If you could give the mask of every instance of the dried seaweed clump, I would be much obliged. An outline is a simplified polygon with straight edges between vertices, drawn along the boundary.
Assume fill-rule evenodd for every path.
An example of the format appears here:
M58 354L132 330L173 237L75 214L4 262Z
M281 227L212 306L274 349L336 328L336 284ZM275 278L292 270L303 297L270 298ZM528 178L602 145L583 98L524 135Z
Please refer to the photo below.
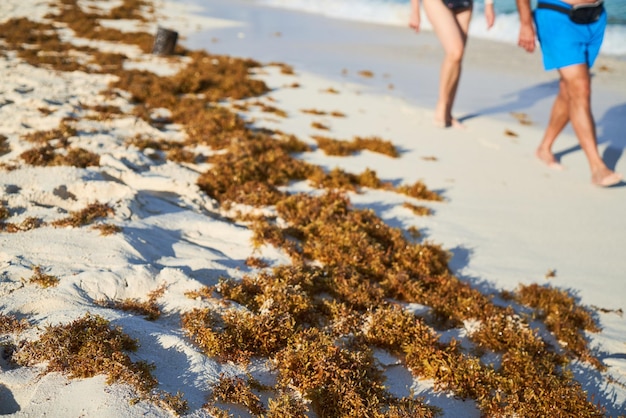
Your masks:
M317 188L322 188L330 190L339 190L356 191L359 184L359 176L345 171L337 167L327 173L320 168L313 170L308 179L313 186Z
M69 148L66 153L58 153L55 147L48 144L43 146L34 148L23 152L20 156L25 163L37 166L72 166L81 168L85 168L91 166L99 166L100 156L82 148Z
M28 281L31 283L35 283L39 285L44 288L56 286L60 281L57 277L51 275L45 274L42 270L40 266L34 266L33 269L33 274Z
M409 244L404 238L401 231L388 226L371 210L358 210L351 207L348 199L340 193L329 192L322 196L293 195L281 201L276 207L279 214L290 226L285 232L292 235L300 241L300 251L303 259L316 260L330 267L350 266L376 280L383 281L385 276L397 274L399 270L412 272L416 277L442 274L446 272L448 255L436 246Z
M249 131L244 121L233 112L221 106L211 106L200 100L194 100L187 98L183 98L177 105L173 112L173 119L178 123L184 124L188 138L185 144L192 145L206 145L211 147L216 150L220 150L229 147L233 141L240 141L245 139L249 135Z
M120 5L109 10L109 13L96 13L97 9L91 8L89 12L84 12L80 6L78 0L62 0L63 6L59 8L57 14L45 16L58 22L64 22L75 32L76 36L85 38L103 40L114 42L119 42L136 45L144 52L150 52L153 44L154 36L144 32L125 32L115 29L101 26L99 21L102 19L110 19L114 20L123 19L146 21L144 14L149 14L152 8L149 2L142 0L123 0Z
M263 356L269 357L278 374L276 387L262 388L278 395L269 399L268 416L303 416L308 409L305 403L291 393L294 389L310 402L312 410L320 417L347 417L360 416L385 417L434 417L436 410L415 399L398 399L392 396L384 389L382 372L373 357L372 352L359 336L336 335L315 327L291 330L288 338ZM204 316L209 311L197 311L185 316L185 329L190 330L189 324L193 323L195 339L202 334L202 342L211 344L202 346L205 351L219 349L220 353L212 352L220 358L229 353L231 361L248 361L232 355L234 351L250 348L250 338L257 339L248 332L261 317L271 312L276 318L290 315L282 309L282 301L271 304L271 295L278 295L282 286L270 290L271 280L264 282L234 285L225 294L248 304L248 308L262 310L258 317L247 316L247 324L239 326L246 329L248 338L231 339L234 331L229 324L225 325L220 321L229 321L226 313L221 320L215 312L209 321L196 315ZM207 406L212 412L216 401L242 405L258 417L266 409L253 391L255 385L240 378L227 378L221 377ZM297 274L297 270L285 268L282 275L277 275L279 281L290 281L289 272ZM296 415L279 415L289 410Z
M245 306L255 314L264 315L271 314L277 317L290 317L300 326L307 326L318 325L324 315L314 301L314 294L324 288L322 282L324 270L312 267L304 267L281 266L274 269L270 272L265 271L255 276L244 276L241 280L236 282L230 279L221 279L216 289L225 299L234 301Z
M103 104L99 104L95 105L83 105L83 109L93 111L84 118L88 119L100 121L108 121L118 116L125 115L122 111L118 106Z
M56 227L78 227L88 225L93 223L100 218L106 217L114 213L113 208L106 204L96 202L90 204L85 208L79 211L71 212L70 216L65 218L54 221L52 225Z
M356 152L357 150L352 142L334 139L329 137L316 135L311 137L317 142L318 146L324 153L328 155L339 156L347 156L352 154Z
M136 147L141 150L150 150L164 152L167 160L178 162L195 162L197 156L193 153L184 149L185 145L184 143L177 141L172 141L162 140L157 138L147 137L143 135L138 135L126 142ZM160 156L151 156L154 159L162 157Z
M389 141L376 136L366 137L358 137L358 136L353 139L354 146L358 149L366 149L372 152L383 154L389 156L393 158L398 158L399 154L397 150L393 144Z
M369 343L405 356L406 364L414 375L435 380L435 388L449 390L459 397L475 399L481 411L487 416L547 416L551 412L561 416L573 416L596 417L602 416L601 409L587 400L585 393L569 372L560 370L566 363L564 358L550 351L545 343L521 321L509 315L498 314L486 319L478 331L472 334L471 339L482 349L489 349L502 354L502 365L498 368L483 364L479 358L464 352L457 341L453 340L447 345L440 343L435 332L411 314L393 307L384 307L372 312L365 335Z
M270 90L263 81L251 78L249 73L252 69L260 67L260 63L251 59L244 59L218 55L211 55L203 51L195 51L187 54L192 60L190 65L173 77L174 83L180 87L177 93L196 94L203 94L208 101L220 101L227 98L238 99L260 96Z
M154 14L154 7L151 2L144 0L123 0L119 6L111 9L107 18L112 19L132 19L144 22L148 21L144 15L145 14Z
M62 120L58 128L45 131L36 131L22 136L21 139L33 143L46 144L55 141L65 146L69 143L69 139L77 134L75 128L70 124L68 120Z
M0 37L9 48L18 52L19 56L33 66L41 67L49 62L58 64L54 68L72 71L82 68L74 59L69 59L64 64L60 64L57 60L49 55L44 57L43 51L56 51L58 57L63 56L67 56L67 51L69 47L61 42L55 28L52 24L37 23L31 21L26 18L13 18L0 24ZM29 48L29 46L34 46L37 48Z
M121 232L122 228L116 225L108 224L96 224L98 225L94 225L93 224L92 229L99 230L101 235L106 236Z
M323 136L311 136L317 142L319 147L328 155L341 156L345 156L354 154L359 151L364 150L368 150L374 152L383 154L395 158L399 157L399 154L393 144L389 141L384 140L378 137L356 137L351 141L347 141L339 140Z
M142 394L147 394L157 385L157 381L151 374L152 366L142 362L133 363L126 352L136 351L137 343L117 327L111 327L108 321L101 317L88 314L66 325L48 326L38 340L26 342L14 355L13 359L20 365L32 365L46 362L46 372L60 372L67 375L71 378L86 378L101 374L107 375L109 384L114 382L129 384Z
M163 140L149 136L139 134L125 142L128 144L134 146L141 150L152 149L162 151L168 151L177 148L181 148L185 145L183 143L176 141L171 141Z
M308 108L306 109L302 109L300 110L302 113L314 115L319 116L327 115L327 112L325 111L312 108Z
M150 397L152 401L161 406L172 411L176 416L180 416L185 414L189 409L188 401L184 399L184 395L182 392L178 392L174 395L163 391L157 391L157 393Z
M221 402L244 406L248 410L255 416L261 416L267 411L260 400L259 396L254 393L250 384L240 377L229 377L221 373L219 380L212 388L211 399L205 406L209 411L216 409L212 402Z
M22 331L28 327L28 323L25 319L19 320L13 315L7 315L0 312L0 334L18 333Z
M278 131L270 131L269 134L273 136L271 137L281 142L280 143L280 147L289 153L300 153L307 152L311 151L311 147L307 144L299 139L294 135L288 134Z
M310 109L303 109L299 110L303 113L320 116L329 115L340 118L342 117L346 117L346 116L343 112L337 111L333 111L329 112L312 108L308 108Z
M402 231L388 226L370 210L358 210L351 208L346 197L338 193L330 192L322 196L292 195L276 204L277 213L288 226L281 228L268 221L258 221L251 225L254 233L253 240L255 244L267 243L283 248L298 263L313 261L321 263L329 270L328 276L336 282L332 293L345 295L345 301L358 306L374 306L380 302L380 297L357 299L355 289L370 288L378 290L364 293L371 295L377 294L410 302L417 302L433 307L434 314L448 321L460 322L467 318L480 317L489 305L488 298L448 274L447 266L448 254L438 246L413 244L407 241Z
M418 400L396 399L385 390L382 372L376 365L371 349L357 340L346 337L339 341L315 328L311 328L298 333L286 349L280 352L273 361L279 373L278 380L278 387L286 388L294 386L310 400L312 409L321 417L349 417L364 416L379 417L390 416L433 417L437 414L435 409L427 406ZM390 411L394 411L395 415L386 415Z
M422 181L418 181L412 185L402 185L396 188L397 192L419 199L433 201L443 201L443 198L437 193L428 189L426 185Z
M380 369L375 367L372 352L363 346L350 346L350 342L345 343L346 346L337 345L332 337L314 328L303 331L296 336L285 350L280 353L274 361L279 372L279 386L295 386L311 400L313 409L321 416L331 417L354 416L367 416L384 402L385 393Z
M330 130L330 127L320 122L316 121L315 121L311 123L311 127L312 127L319 130Z
M259 107L263 112L267 113L271 113L281 117L285 118L288 116L287 112L274 106L264 103L263 102L259 100L255 100L255 101L248 103L248 105Z
M541 286L537 284L521 285L515 293L515 300L536 310L535 316L543 321L549 330L553 333L564 349L581 359L590 362L600 369L605 367L589 351L584 331L599 332L600 328L596 324L590 312L583 307L576 305L575 301L566 291L546 286Z
M258 268L260 269L265 268L269 266L267 262L264 260L260 258L256 257L249 257L245 260L245 264L249 267L254 268Z
M278 395L268 400L268 405L267 418L280 418L284 417L297 418L305 418L307 417L306 413L308 408L302 399L295 394L289 393L279 393Z
M293 334L295 325L294 319L286 315L278 316L267 313L256 314L243 310L229 310L220 316L217 312L207 309L196 309L182 315L182 324L186 332L207 355L214 356L226 361L247 362L254 356L269 357L285 346L289 337Z
M206 172L199 177L197 184L210 196L221 202L234 202L258 206L273 205L285 195L276 187L286 185L291 181L305 179L312 170L312 166L300 160L295 159L289 153L293 144L283 141L279 141L264 133L258 133L248 132L246 137L240 141L232 143L226 153L215 155L208 159L213 165L212 169Z
M318 167L314 167L307 178L314 187L332 190L355 191L359 191L360 188L365 187L373 189L386 189L388 190L393 188L392 184L388 182L384 182L379 179L375 171L368 168L361 174L353 174L345 171L337 167L327 173L322 169Z
M365 337L369 343L405 357L406 365L414 375L435 380L435 386L439 389L449 390L459 397L480 400L489 395L494 386L494 378L495 374L492 369L482 366L477 358L464 355L460 349L458 343L454 340L448 345L443 344L438 341L438 336L435 331L414 315L395 306L383 306L368 315Z
M10 147L8 142L8 138L5 136L0 134L0 156L1 156L10 152Z
M52 24L42 24L30 21L26 18L16 18L6 21L1 24L0 38L4 40L7 49L15 50L23 49L23 45L44 45L49 42L58 42L58 38Z
M112 88L118 88L130 93L134 102L146 105L151 108L165 107L173 111L172 120L178 123L184 123L185 118L182 109L177 109L181 96L188 96L186 100L200 105L202 109L206 109L207 103L220 101L227 98L238 99L249 97L258 96L269 90L263 81L251 79L249 71L253 68L261 65L256 61L236 58L225 56L211 55L203 51L194 51L186 53L190 59L189 64L175 75L168 77L162 77L148 71L136 70L129 70L119 73L119 80L112 84Z
M34 148L21 153L20 156L26 163L37 166L71 166L83 168L90 166L98 166L100 159L99 155L84 149L77 147L70 147L70 138L76 135L76 130L64 119L61 123L59 128L46 131L37 131L23 136L22 139L33 143L42 144Z
M0 36L9 46L13 50L17 51L19 57L34 67L40 67L69 72L73 71L96 72L101 71L102 63L111 63L116 68L120 68L124 57L119 54L107 54L86 46L78 46L62 42L57 32L58 28L51 24L31 21L25 18L15 18L0 24ZM110 67L106 70L115 70ZM100 65L93 62L98 61Z
M4 202L0 201L0 221L2 221L10 217L10 213L9 209L5 206Z
M17 50L20 57L34 66L43 66L62 71L109 72L121 71L125 56L117 53L105 53L90 47L73 45L61 41L54 24L34 22L24 18L8 20L0 25L0 36L13 50ZM105 28L100 25L100 19L133 19L144 21L143 13L150 13L149 4L143 0L123 0L121 5L110 10L109 14L97 14L92 7L90 14L83 11L76 0L63 0L56 14L50 14L45 17L56 22L64 22L79 37L138 45L144 52L150 52L154 37L145 32L130 33L111 28Z
M268 66L276 66L280 68L281 72L281 74L290 75L295 75L295 72L292 66L289 65L281 62L271 62L266 65Z
M158 319L162 313L157 301L165 292L165 287L161 286L148 294L147 300L143 301L133 298L128 298L118 301L97 301L96 304L106 307L131 312L142 315L144 315L145 319L151 321Z
M481 398L481 409L491 416L548 416L551 410L561 416L594 417L604 416L603 408L589 401L585 392L567 368L567 357L553 352L546 343L518 317L510 315L496 315L485 319L478 330L472 334L472 340L480 346L501 354L502 359L493 383L496 396Z
M199 300L202 299L207 300L205 299L210 299L213 297L214 287L208 287L204 286L200 288L195 290L192 290L185 292L185 296L191 299L195 299Z
M422 216L428 216L432 215L432 209L422 205L416 205L409 202L404 202L403 207L407 208L412 211L415 215Z
M11 233L23 232L38 228L46 225L46 223L39 218L33 217L28 217L18 224L8 222L4 222L4 220L0 219L0 231Z

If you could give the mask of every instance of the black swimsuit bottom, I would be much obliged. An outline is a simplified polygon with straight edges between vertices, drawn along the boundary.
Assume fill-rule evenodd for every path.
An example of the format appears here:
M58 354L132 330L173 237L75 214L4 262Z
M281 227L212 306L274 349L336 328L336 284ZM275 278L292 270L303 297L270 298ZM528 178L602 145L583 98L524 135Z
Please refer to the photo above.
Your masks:
M454 11L459 11L472 8L473 2L473 0L443 0L444 4L450 9Z

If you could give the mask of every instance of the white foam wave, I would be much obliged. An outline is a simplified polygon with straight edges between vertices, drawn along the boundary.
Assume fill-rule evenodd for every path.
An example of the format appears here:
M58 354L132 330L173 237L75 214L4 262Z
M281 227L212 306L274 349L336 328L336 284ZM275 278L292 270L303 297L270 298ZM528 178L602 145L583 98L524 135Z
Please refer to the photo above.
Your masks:
M335 0L259 0L260 3L272 6L298 10L322 15L330 17L374 23L395 25L402 24L406 24L408 17L408 8L407 4L397 3L387 3L383 1L343 0L339 1Z

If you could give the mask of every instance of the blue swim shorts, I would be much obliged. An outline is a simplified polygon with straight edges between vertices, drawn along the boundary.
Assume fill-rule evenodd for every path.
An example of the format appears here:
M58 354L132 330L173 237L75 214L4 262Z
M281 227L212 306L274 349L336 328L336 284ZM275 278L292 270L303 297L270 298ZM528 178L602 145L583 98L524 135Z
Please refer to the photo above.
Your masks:
M567 14L554 10L541 8L534 11L534 17L537 35L542 52L544 66L545 70L557 69L576 64L586 64L590 69L597 58L602 43L607 22L607 15L605 10L598 21L588 24L579 24L572 22ZM569 4L559 0L540 0L541 2L572 8Z

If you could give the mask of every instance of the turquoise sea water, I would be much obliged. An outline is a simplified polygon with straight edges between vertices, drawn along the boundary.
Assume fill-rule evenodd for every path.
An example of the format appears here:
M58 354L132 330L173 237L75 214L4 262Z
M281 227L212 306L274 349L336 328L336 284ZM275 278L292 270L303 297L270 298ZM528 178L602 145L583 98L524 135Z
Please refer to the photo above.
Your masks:
M407 25L410 0L252 0L257 3L320 14L331 17L375 23L394 25ZM491 30L487 30L484 22L483 9L484 0L475 0L476 4L470 34L474 36L510 43L516 43L519 29L518 17L516 11L515 0L495 0L496 18L496 24ZM609 25L605 34L605 38L601 52L608 55L626 56L626 0L605 0L605 5L608 15ZM537 0L531 0L534 5Z

